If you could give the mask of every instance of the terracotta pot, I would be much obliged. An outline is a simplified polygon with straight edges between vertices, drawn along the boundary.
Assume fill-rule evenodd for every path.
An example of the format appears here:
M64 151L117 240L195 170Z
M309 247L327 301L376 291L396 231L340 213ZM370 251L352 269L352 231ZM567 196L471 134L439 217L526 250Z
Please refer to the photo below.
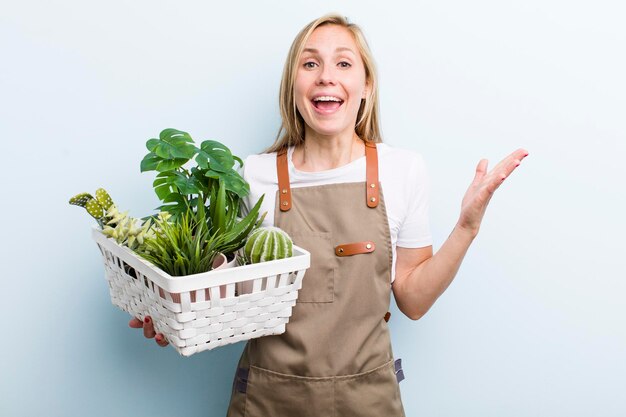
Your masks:
M218 253L215 258L212 264L212 270L217 270L235 267L237 264L237 253L234 254L234 258L230 261L228 261L226 256L222 253ZM180 303L180 293L171 293L172 299L174 303ZM225 285L220 286L220 297L225 299L227 286ZM205 291L205 300L210 300L210 290L208 287ZM191 301L194 302L196 301L196 293L195 291L191 293ZM159 289L160 297L165 298L164 291L160 287Z

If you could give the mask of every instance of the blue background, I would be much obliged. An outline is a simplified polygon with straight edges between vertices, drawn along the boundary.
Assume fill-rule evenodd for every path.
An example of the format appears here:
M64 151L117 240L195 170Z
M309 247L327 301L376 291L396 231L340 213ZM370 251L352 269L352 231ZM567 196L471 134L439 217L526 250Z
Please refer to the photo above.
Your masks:
M159 205L151 187L154 174L138 172L146 141L168 126L186 130L198 141L217 138L242 157L260 151L272 142L279 125L277 94L282 68L290 42L301 27L324 12L339 11L363 26L380 68L383 134L389 144L422 152L432 177L431 222L436 249L442 244L455 223L463 194L479 159L486 156L494 163L518 146L530 150L530 156L494 197L480 234L453 284L425 317L413 323L394 308L391 323L396 355L403 358L407 378L401 386L408 417L626 416L625 240L624 158L626 148L625 7L618 1L528 0L524 1L302 2L101 1L3 2L0 17L0 140L2 144L2 218L0 303L3 333L0 354L0 416L224 416L241 343L183 359L171 348L161 349L127 326L128 315L111 306L98 250L90 238L90 217L66 202L75 193L106 187L120 206L140 218Z

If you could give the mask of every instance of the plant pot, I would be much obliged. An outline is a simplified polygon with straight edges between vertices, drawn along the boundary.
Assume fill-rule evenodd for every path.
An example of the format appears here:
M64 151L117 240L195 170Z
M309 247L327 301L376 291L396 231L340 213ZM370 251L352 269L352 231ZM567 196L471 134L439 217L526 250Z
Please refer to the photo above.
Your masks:
M230 262L224 254L220 252L215 257L213 261L211 271L226 269L236 266L236 253L234 258ZM170 294L174 303L180 303L180 293L170 293ZM227 289L226 285L222 285L224 286L220 286L220 298L225 298ZM206 288L205 291L205 300L211 300L210 289ZM163 289L159 288L159 292L162 298L166 299L165 293ZM196 294L191 292L191 301L196 303Z
M236 253L232 255L232 259L229 261L226 255L222 253L218 253L213 262L212 270L219 270L228 269L237 266L237 257ZM220 288L220 298L225 298L226 294L227 286L223 284ZM205 288L205 299L208 300L210 299L210 290ZM192 293L192 301L195 301L195 298Z

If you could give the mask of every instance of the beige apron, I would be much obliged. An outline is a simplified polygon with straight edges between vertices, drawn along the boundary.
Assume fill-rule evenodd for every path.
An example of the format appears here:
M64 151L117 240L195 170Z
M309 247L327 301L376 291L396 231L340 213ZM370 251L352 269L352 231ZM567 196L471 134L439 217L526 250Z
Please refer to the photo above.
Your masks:
M279 153L277 159L279 187L276 200L275 225L286 231L297 245L311 251L311 267L307 270L298 299L284 334L253 339L248 342L241 357L235 378L228 417L322 417L363 416L389 417L404 416L398 383L403 376L399 360L394 362L388 328L392 252L388 222L379 182L376 145L366 143L366 182L334 184L290 189L286 150Z

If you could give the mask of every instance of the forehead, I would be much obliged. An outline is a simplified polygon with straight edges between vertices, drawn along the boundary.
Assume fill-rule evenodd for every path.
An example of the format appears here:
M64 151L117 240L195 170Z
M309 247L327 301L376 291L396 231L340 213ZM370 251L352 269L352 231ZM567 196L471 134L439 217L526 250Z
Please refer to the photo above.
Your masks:
M315 29L307 40L304 45L304 49L314 49L320 51L333 51L340 50L345 51L347 50L353 52L356 56L360 55L359 52L358 47L352 34L349 30L341 26L331 24L321 26Z

